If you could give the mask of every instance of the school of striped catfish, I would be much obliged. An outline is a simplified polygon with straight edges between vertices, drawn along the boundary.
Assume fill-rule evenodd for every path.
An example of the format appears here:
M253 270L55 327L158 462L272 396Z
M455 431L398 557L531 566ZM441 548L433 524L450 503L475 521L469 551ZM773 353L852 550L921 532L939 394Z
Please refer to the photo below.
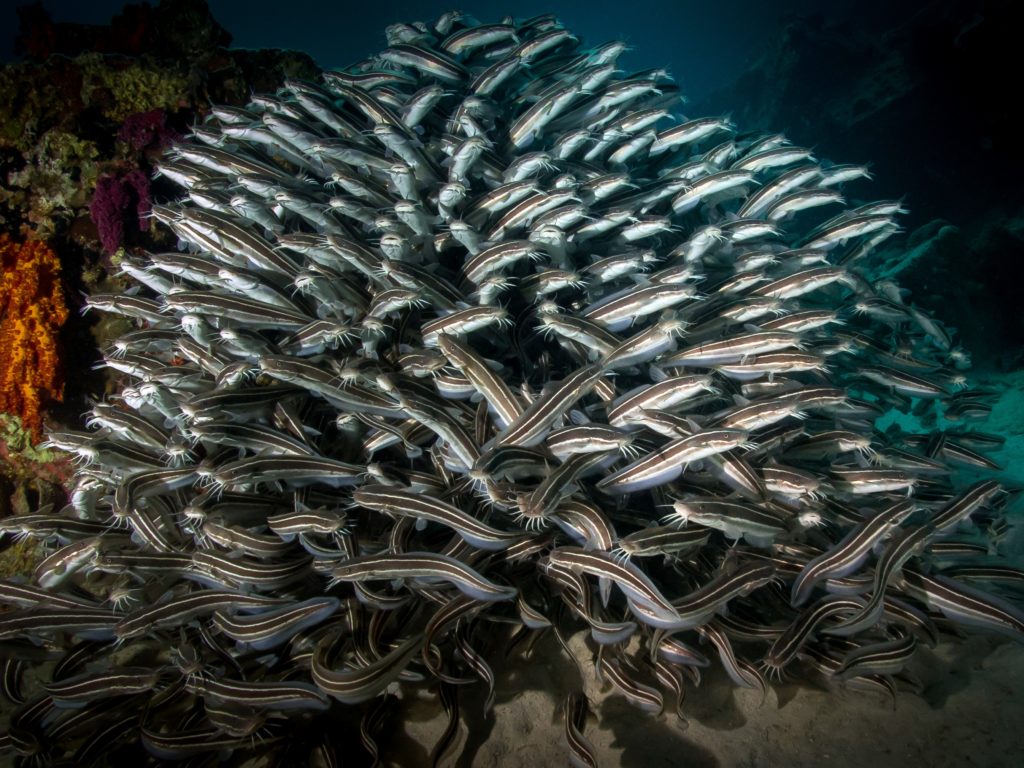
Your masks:
M430 759L447 761L459 746L460 701L487 709L516 692L500 688L506 658L587 666L637 708L685 719L685 694L712 664L763 696L783 676L895 696L915 687L915 651L978 629L1024 640L1024 611L1012 601L1023 576L999 554L1015 489L996 479L999 437L980 430L992 395L969 385L970 356L893 281L871 281L864 258L899 242L901 201L864 201L869 169L824 161L780 134L745 133L725 116L686 117L682 93L667 71L622 69L623 42L589 47L550 15L488 24L451 12L432 23L393 24L380 54L311 82L295 80L240 107L218 106L158 163L158 173L180 187L180 198L154 206L153 217L179 239L178 251L124 255L119 265L137 286L123 295L90 295L89 308L126 317L133 326L103 353L121 388L87 414L88 430L53 431L47 440L79 461L67 507L0 521L3 534L45 541L48 553L31 580L0 583L1 692L15 706L0 743L23 766L125 760L327 765L388 761L388 714L413 692L437 698L449 722ZM581 690L559 691L570 763L594 766L599 757L585 734L589 701Z

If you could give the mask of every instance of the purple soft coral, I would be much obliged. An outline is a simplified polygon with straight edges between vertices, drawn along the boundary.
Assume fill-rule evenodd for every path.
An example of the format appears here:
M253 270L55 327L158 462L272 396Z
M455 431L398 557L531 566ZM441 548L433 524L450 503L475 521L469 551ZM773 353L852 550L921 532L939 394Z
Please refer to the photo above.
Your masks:
M103 249L109 254L115 253L124 238L124 214L132 202L132 196L129 190L118 177L109 175L100 178L97 182L95 191L89 206L91 219L96 226Z
M140 169L134 169L127 174L122 181L134 190L135 196L138 227L140 231L147 231L149 227L149 220L152 208L152 201L149 176Z
M152 148L160 149L168 144L181 138L179 134L167 125L167 116L163 109L158 109L132 114L125 119L118 133L118 139L127 144L135 151L140 151Z
M125 216L134 205L138 231L148 230L152 203L149 178L141 169L133 169L122 177L107 175L99 179L89 208L91 218L97 228L103 250L111 255L120 247L125 235Z

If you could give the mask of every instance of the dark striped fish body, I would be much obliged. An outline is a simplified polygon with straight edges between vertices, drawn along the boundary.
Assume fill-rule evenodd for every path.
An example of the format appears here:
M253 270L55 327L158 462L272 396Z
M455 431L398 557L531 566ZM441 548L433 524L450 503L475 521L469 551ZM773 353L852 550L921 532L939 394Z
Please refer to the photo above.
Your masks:
M870 520L855 527L832 549L807 563L793 584L792 601L794 605L799 605L805 600L814 584L823 579L849 574L863 563L874 544L887 534L892 527L898 525L914 512L914 505L909 502L899 502Z
M363 556L336 566L331 573L336 581L385 580L407 578L449 582L466 594L483 601L496 601L513 599L518 591L513 587L505 587L491 582L466 565L450 557L429 553L405 553L392 555Z
M366 665L352 669L336 670L327 665L327 644L321 643L313 654L311 669L312 678L317 687L330 696L346 704L357 704L374 698L399 676L409 661L420 648L421 637L414 635L382 657Z
M738 429L719 429L699 432L672 442L655 452L602 479L596 486L615 493L622 493L647 489L668 483L680 475L689 463L747 445L748 432Z
M604 375L603 369L599 366L588 366L578 370L553 387L547 395L541 395L511 424L499 435L495 447L517 445L529 447L540 442L553 423L565 414L568 409L593 389Z
M478 520L454 506L422 494L407 492L383 486L364 486L354 492L352 501L367 508L395 516L408 516L421 520L429 520L451 527L469 543L481 549L492 550L502 550L522 536L518 533L501 531Z

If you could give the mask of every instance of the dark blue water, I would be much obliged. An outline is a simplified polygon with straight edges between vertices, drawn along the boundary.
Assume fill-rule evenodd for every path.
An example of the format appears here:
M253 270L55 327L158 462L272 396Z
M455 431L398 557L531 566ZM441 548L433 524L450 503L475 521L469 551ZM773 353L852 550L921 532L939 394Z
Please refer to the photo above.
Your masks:
M668 67L691 99L697 100L735 80L746 64L758 55L794 14L823 16L828 21L854 20L861 25L866 18L891 25L895 18L909 18L926 11L932 3L918 2L885 3L878 0L803 0L712 2L649 0L580 0L556 2L549 0L520 0L516 2L458 2L454 0L405 0L401 2L294 0L209 0L214 17L233 35L233 46L248 48L283 48L305 51L323 67L340 67L384 48L384 27L397 21L431 20L455 6L483 21L496 21L508 13L520 18L547 12L556 13L568 27L593 44L621 38L636 47L624 64L638 68ZM105 25L123 6L122 0L45 0L42 4L54 21ZM16 9L21 2L0 1L0 30L8 30L0 42L0 60L14 59L13 37L18 27Z

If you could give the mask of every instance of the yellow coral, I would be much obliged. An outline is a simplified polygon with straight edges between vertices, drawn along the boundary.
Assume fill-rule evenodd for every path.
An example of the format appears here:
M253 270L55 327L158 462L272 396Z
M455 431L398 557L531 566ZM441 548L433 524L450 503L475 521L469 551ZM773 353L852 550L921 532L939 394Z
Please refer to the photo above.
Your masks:
M59 259L50 247L39 241L15 242L6 235L0 235L0 412L16 414L21 418L23 425L35 435L40 437L42 430L41 406L48 400L63 400L63 381L60 367L58 333L68 315L61 286Z
M82 98L86 105L98 105L105 116L116 122L121 122L130 115L159 108L172 111L188 103L189 79L172 68L145 60L132 60L93 53L80 55L76 60L83 73ZM110 96L109 104L101 94Z

